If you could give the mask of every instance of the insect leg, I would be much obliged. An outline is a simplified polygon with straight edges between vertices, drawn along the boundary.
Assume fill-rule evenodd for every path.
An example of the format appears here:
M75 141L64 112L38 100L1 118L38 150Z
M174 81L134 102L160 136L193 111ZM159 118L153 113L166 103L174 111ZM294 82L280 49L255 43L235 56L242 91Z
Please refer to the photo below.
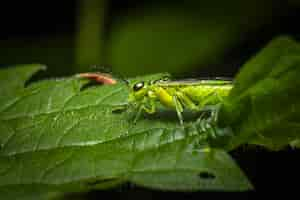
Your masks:
M143 109L143 105L139 105L137 113L134 119L134 123L135 125L137 121L140 117Z
M216 124L218 119L220 107L221 107L221 104L219 104L215 105L215 108L211 111L212 123Z
M223 102L224 101L224 97L220 95L220 94L216 92L215 94L217 98L219 101L219 102Z
M151 114L155 113L156 109L155 102L152 98L149 102L150 106L150 108L147 107L143 105L142 108L143 106L143 111L144 109L147 113Z
M216 95L218 93L212 92L207 94L206 94L205 98L203 98L199 105L201 109L202 108L209 106L207 107L209 107L214 104L215 104L217 98Z
M155 104L155 100L153 99L147 100L149 99L144 98L142 102L137 106L138 110L137 108L137 113L134 120L134 122L135 124L140 117L143 110L150 114L155 113L156 109ZM147 105L150 105L150 107L147 107Z
M202 112L197 120L197 123L199 123L204 120L205 120L205 114L207 113L203 112Z
M221 107L221 105L224 100L224 99L220 94L216 92L215 95L219 102L220 103L216 104L215 109L212 110L212 117L213 123L217 123L219 112L219 111Z
M178 98L175 94L173 97L173 100L177 114L178 117L181 125L183 125L183 118L182 116L183 108L179 100L178 99Z
M197 110L198 107L196 105L188 96L181 92L178 92L177 90L176 95L181 101L184 106L184 107L188 108L192 110Z

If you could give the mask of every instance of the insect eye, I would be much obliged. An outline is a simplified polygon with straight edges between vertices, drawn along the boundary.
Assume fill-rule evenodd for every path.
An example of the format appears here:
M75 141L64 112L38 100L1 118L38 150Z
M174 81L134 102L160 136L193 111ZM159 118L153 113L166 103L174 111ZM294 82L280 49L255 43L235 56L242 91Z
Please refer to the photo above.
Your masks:
M144 82L138 82L140 83L136 83L133 87L133 90L136 91L137 91L143 88L144 86Z

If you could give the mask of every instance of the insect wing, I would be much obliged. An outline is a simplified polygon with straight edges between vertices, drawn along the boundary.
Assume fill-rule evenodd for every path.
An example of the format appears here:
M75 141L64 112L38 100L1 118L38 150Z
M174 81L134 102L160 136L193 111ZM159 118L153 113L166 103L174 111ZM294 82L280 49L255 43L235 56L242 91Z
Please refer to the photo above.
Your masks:
M160 81L156 82L156 85L161 86L185 86L202 85L225 85L232 84L233 82L231 78L217 77L215 78L210 78L192 79L184 79L178 80L164 81Z

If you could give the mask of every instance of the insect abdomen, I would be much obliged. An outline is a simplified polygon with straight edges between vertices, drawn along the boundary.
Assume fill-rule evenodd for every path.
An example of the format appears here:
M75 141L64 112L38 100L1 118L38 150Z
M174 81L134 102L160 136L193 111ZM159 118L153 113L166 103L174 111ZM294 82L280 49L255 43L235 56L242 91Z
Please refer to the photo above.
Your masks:
M190 86L184 87L181 89L183 93L187 96L196 104L201 107L203 106L210 105L214 105L220 103L224 98L228 96L229 93L232 88L232 87L231 83L227 85L208 85Z

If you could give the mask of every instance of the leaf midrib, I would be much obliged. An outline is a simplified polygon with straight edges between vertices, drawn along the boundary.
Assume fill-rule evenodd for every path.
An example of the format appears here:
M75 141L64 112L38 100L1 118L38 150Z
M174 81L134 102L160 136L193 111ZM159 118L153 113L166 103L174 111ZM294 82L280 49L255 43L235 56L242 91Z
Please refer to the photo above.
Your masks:
M58 146L54 146L50 148L41 148L30 151L20 151L12 153L6 154L0 154L1 157L8 157L19 156L25 154L32 153L45 152L53 150L70 148L79 147L77 148L84 147L92 147L98 145L103 145L116 142L121 141L128 139L134 138L139 135L145 134L149 134L148 133L156 130L171 131L175 129L176 128L170 128L164 127L160 128L154 127L156 128L149 128L146 130L142 130L141 132L137 132L133 134L127 135L121 135L118 137L111 139L107 140L93 144L81 145L70 145ZM163 143L159 143L159 145L142 149L136 148L135 150L138 152L159 148L172 143L189 139L196 136L200 136L204 133L198 132L196 133L198 134L190 135L186 134L186 136L182 138L172 139L174 140Z

